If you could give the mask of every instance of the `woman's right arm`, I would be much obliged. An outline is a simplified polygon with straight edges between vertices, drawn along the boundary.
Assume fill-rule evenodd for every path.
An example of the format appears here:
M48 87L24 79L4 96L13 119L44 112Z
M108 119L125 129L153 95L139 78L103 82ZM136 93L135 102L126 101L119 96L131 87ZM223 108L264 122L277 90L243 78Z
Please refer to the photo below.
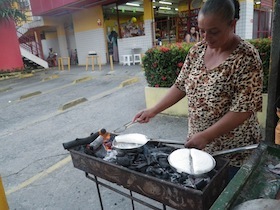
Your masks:
M200 41L200 37L199 32L196 31L196 42L199 42Z
M190 43L190 35L188 33L185 38L186 42L189 43Z
M185 97L186 93L185 92L180 90L174 85L173 85L165 96L154 106L148 109L143 110L136 114L134 118L133 117L133 122L138 121L136 122L145 123L150 122L148 121L159 113L170 107Z

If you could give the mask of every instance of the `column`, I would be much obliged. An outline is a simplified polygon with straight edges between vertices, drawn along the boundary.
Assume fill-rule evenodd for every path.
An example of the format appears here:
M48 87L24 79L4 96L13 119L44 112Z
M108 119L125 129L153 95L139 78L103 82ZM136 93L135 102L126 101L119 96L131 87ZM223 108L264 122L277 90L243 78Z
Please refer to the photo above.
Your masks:
M57 26L57 36L59 45L59 49L60 53L58 56L59 57L69 57L69 54L67 48L67 44L66 35L64 27L64 25L65 24L61 23Z
M144 5L144 22L145 32L146 42L148 42L148 44L151 48L153 45L153 40L155 39L154 16L154 12L153 7L152 0L145 0L143 1Z
M240 18L236 26L236 34L240 36L243 39L252 39L253 35L253 23L254 5L254 1L252 0L240 0Z

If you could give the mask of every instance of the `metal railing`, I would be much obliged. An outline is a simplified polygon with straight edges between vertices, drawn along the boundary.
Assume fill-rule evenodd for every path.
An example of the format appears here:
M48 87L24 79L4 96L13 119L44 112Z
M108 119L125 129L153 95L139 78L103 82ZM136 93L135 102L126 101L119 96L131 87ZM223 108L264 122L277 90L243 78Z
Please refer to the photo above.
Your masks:
M43 59L44 59L43 56L42 47L37 41L36 43L35 35L27 35L20 33L22 32L17 31L19 38L19 42L21 47L25 49L34 55Z

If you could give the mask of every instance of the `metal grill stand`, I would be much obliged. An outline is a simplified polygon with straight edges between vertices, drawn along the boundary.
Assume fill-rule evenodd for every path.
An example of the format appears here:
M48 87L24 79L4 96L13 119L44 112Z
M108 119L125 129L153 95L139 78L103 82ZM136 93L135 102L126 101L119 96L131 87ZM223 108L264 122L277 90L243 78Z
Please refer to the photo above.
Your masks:
M90 180L95 182L97 190L100 203L101 210L104 210L104 208L101 194L99 185L100 185L117 193L121 195L130 199L131 199L132 209L133 210L135 210L134 200L135 201L141 204L150 208L151 209L157 210L161 210L161 209L144 201L133 196L132 192L133 191L129 190L129 194L121 191L114 187L108 185L103 182L99 181L97 176L93 175L92 177L89 173L85 172L85 174L86 178L90 179ZM164 204L162 204L163 206L162 210L166 210L166 205Z

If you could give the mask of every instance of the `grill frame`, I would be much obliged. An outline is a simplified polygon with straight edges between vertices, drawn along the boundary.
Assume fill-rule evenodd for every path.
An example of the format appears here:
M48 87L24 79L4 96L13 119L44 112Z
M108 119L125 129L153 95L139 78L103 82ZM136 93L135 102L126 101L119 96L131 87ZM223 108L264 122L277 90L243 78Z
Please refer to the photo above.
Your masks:
M188 210L209 209L211 206L221 193L228 183L228 165L229 161L221 158L215 158L217 164L216 165L217 172L206 187L202 191L181 186L177 184L141 173L116 164L105 161L100 158L85 154L85 153L77 148L69 149L74 167L83 171L121 186L131 191L135 192L166 205L179 210L190 209Z

